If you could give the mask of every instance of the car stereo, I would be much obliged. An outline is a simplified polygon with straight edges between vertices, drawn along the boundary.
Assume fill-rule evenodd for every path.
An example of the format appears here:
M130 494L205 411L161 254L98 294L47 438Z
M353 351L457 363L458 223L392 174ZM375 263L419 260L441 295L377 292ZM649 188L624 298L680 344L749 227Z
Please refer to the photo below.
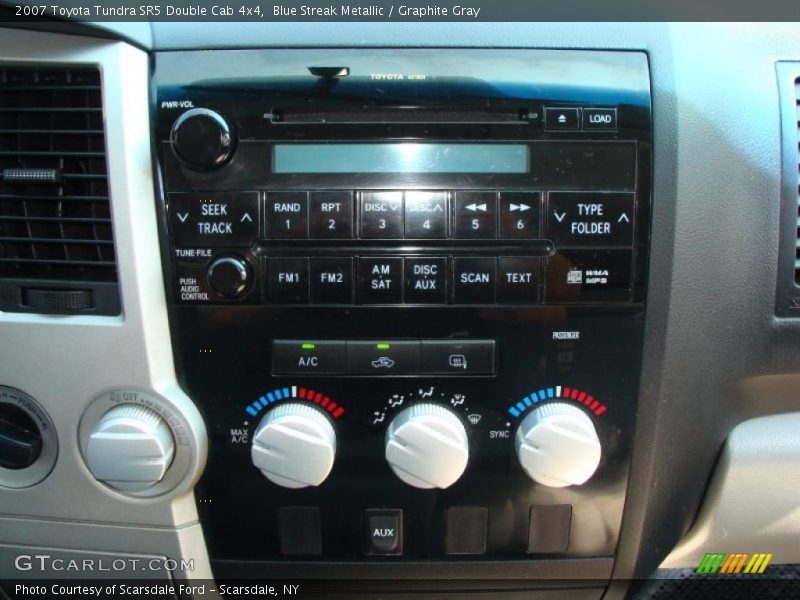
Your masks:
M626 491L639 384L648 257L651 174L651 122L648 62L644 53L537 50L361 49L159 52L155 64L155 106L163 240L174 352L181 383L203 413L210 436L208 467L197 489L197 502L216 575L258 573L266 565L362 565L403 564L608 558L615 554Z

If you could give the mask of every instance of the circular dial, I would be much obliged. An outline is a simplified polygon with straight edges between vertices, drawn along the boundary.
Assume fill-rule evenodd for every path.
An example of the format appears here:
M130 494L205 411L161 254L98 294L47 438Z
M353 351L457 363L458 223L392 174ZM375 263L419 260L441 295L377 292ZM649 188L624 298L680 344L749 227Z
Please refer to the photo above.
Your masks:
M0 467L16 470L26 468L35 462L41 454L42 448L42 436L39 428L31 416L17 405L8 403L0 403Z
M124 404L111 409L101 418L90 435L86 451L87 466L95 478L121 491L134 492L145 490L161 480L172 462L175 451L173 435L168 425L155 411L143 406L131 404Z
M550 487L563 487L585 483L594 473L599 463L601 455L601 446L594 425L589 417L577 407L566 403L552 403L541 406L529 413L518 427L515 438L515 448L520 463L528 476L538 483Z
M412 486L424 489L449 487L459 479L465 470L469 455L469 448L466 430L460 419L452 411L431 402L414 405L402 411L393 419L386 433L385 446L385 457L395 474L403 481Z
M208 266L207 275L209 283L216 293L226 298L235 298L243 294L248 285L250 277L250 269L248 263L242 258L234 256L227 256L214 259Z
M328 476L332 468L336 451L336 435L333 426L328 418L318 410L309 405L295 402L281 405L270 411L261 420L254 434L251 452L252 463L271 481L285 488L300 488L320 485Z
M202 108L196 108L187 111L180 115L173 125L170 137L173 150L177 157L189 167L198 170L211 170L224 164L232 155L234 147L234 138L230 127L225 119L214 111Z

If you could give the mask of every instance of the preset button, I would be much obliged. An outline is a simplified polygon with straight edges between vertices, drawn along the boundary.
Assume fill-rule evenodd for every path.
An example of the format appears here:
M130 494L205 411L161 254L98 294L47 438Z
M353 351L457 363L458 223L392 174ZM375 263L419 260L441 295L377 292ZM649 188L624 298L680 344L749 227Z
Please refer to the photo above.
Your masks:
M352 214L353 208L352 191L326 191L324 192L310 192L309 196L310 216L310 237L317 239L347 239L352 237Z
M539 237L540 192L501 192L499 200L499 237L507 239L534 239Z
M268 192L266 196L266 229L268 238L277 239L302 239L308 237L308 211L307 192Z
M410 239L447 238L447 192L419 191L407 191L405 195L405 238Z
M455 237L463 239L489 239L496 238L497 234L496 212L497 196L496 192L456 192L455 209Z
M403 237L403 192L362 192L360 204L360 237L370 239L399 239Z

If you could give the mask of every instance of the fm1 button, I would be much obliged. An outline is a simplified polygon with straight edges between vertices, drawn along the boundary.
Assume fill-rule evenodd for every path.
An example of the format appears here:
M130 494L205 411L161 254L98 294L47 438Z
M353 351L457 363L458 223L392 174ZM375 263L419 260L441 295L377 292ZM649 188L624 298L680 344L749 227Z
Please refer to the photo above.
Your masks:
M266 223L267 237L273 239L303 239L308 237L308 215L307 192L268 192L266 199Z
M528 257L499 257L498 289L498 301L502 303L537 303L539 296L539 259Z
M273 372L277 375L339 375L346 373L346 341L298 341L276 340L272 344L273 358Z
M308 258L271 258L268 262L269 273L268 282L269 289L268 294L270 302L291 304L296 303L309 303L309 280Z
M365 551L366 555L402 555L403 549L402 512L398 509L367 509L364 513L364 531Z
M388 258L358 258L358 302L362 304L402 303L402 279L403 259L398 257Z
M633 215L634 193L566 192L550 192L548 196L548 236L557 246L630 246L633 238Z
M447 258L440 257L436 258L405 258L405 304L422 303L438 303L443 304L447 302Z

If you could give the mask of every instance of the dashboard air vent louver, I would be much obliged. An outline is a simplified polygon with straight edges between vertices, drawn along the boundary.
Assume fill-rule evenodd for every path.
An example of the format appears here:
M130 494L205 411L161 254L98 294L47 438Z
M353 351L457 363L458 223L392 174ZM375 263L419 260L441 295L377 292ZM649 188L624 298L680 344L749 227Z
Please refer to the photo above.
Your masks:
M800 77L795 79L794 84L795 92L794 96L795 102L796 148L797 152L796 156L798 168L796 174L796 217L795 260L794 267L794 280L796 284L800 285Z
M0 66L0 310L49 313L69 313L120 314L119 297L107 174L100 73L97 68L36 67Z

